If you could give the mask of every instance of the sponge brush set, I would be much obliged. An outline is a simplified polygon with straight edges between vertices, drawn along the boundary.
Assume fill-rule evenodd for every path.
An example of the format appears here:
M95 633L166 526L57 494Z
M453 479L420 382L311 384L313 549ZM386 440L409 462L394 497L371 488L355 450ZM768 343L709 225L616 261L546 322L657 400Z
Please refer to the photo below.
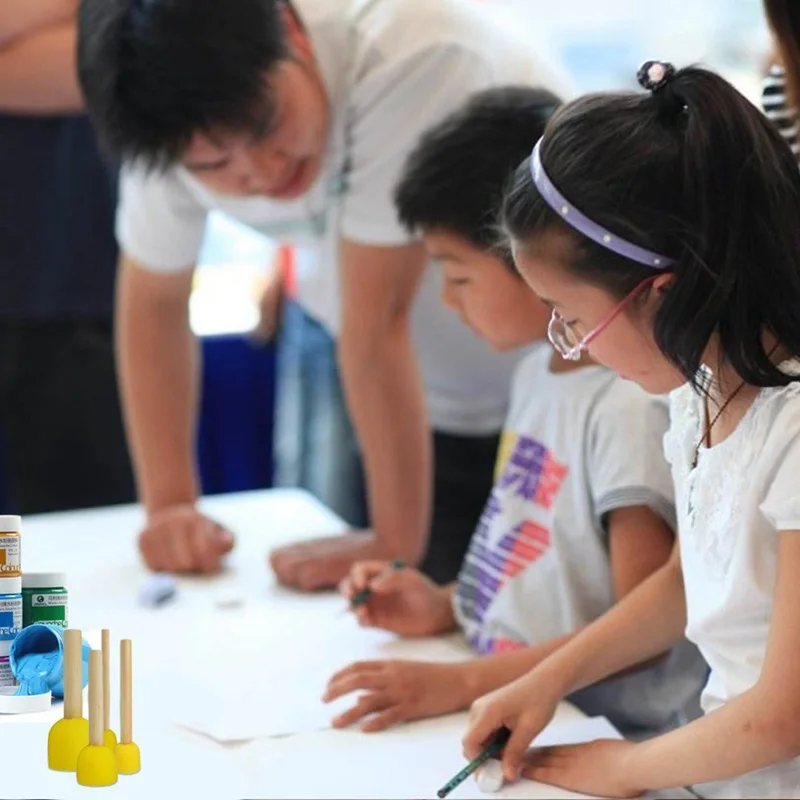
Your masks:
M110 727L110 634L105 629L102 633L102 649L89 651L88 688L88 720L83 715L83 664L81 631L68 628L64 634L64 716L53 725L48 735L48 766L54 770L76 773L78 783L85 786L108 786L117 783L118 775L136 774L140 769L140 755L138 746L132 741L132 652L130 639L120 642L120 715L121 729L119 742Z

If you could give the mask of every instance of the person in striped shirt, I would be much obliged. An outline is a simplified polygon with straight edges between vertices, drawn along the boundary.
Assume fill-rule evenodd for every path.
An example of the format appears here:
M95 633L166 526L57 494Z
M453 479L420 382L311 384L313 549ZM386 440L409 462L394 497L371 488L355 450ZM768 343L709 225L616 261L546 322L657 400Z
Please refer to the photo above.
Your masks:
M795 156L800 161L800 120L797 113L800 102L800 5L794 0L764 0L764 9L775 43L773 62L763 83L762 92L762 107L766 116L777 128Z
M798 114L796 108L787 95L786 73L784 67L779 64L774 64L770 69L763 83L762 98L762 107L767 118L776 126L796 157L800 158L800 142L798 138L799 127Z

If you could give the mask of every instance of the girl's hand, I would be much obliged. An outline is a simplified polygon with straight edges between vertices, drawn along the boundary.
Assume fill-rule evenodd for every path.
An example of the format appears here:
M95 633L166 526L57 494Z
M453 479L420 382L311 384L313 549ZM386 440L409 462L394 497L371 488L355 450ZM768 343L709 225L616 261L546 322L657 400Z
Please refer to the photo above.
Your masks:
M355 564L348 575L340 584L340 591L348 600L368 587L371 593L368 599L354 610L359 622L366 627L376 627L408 637L430 636L450 630L455 623L448 589L437 585L413 567L391 570L391 561L363 561Z
M367 732L379 731L397 723L437 716L462 709L467 706L464 672L468 664L448 664L401 661L357 662L338 672L330 679L323 701L328 702L355 691L364 692L352 708L332 720L334 728L346 727L369 715L374 715L360 725L361 730Z
M503 752L502 760L504 776L507 781L517 781L523 766L526 752L531 742L546 726L552 719L563 693L541 673L532 671L502 688L486 695L473 703L470 713L469 728L462 741L465 756L469 761L479 755L492 735L503 725L513 732Z
M631 798L641 796L645 790L632 784L630 780L631 771L628 762L636 744L622 740L602 739L583 744L531 749L525 757L521 776L546 784L585 794L613 798Z

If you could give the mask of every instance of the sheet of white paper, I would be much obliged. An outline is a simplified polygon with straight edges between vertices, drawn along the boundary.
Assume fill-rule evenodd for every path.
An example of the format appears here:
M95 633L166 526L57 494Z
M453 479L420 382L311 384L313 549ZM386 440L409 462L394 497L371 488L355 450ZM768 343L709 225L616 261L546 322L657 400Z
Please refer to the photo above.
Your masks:
M441 724L439 733L413 725L379 734L368 735L350 731L317 733L286 740L252 743L243 749L249 777L249 796L264 798L319 798L323 800L374 798L408 799L435 798L437 791L465 765L460 740L463 728L451 725L447 734ZM554 722L536 739L536 744L546 745L578 743L599 738L620 738L616 731L604 717L576 721ZM493 796L503 800L527 798L580 798L584 796L525 780L505 787ZM454 800L487 800L470 777L448 796Z
M140 746L142 765L140 773L130 776L119 776L118 784L102 789L103 800L140 800L144 798L197 798L201 800L236 800L247 795L240 753L176 731L142 728L134 731L134 740ZM0 796L29 800L46 797L60 800L85 799L90 790L77 784L75 773L51 772L47 766L47 740L50 725L22 724L0 726L0 751L4 767L0 788Z
M342 614L343 604L339 597L313 597L311 603L290 595L269 606L253 606L230 611L213 609L210 604L205 615L181 609L145 614L116 613L112 630L111 695L118 697L118 639L132 638L134 662L134 702L138 722L151 725L171 724L189 728L222 742L246 740L260 736L282 736L329 727L330 719L356 699L350 696L328 706L320 701L327 682L336 670L358 659L422 659L434 661L460 660L472 656L460 637L424 640L401 640L385 632L361 629L350 615ZM21 717L0 715L0 722L53 722L62 715L62 704L56 701L49 712ZM84 636L95 648L100 644L100 631L85 631ZM118 725L118 703L114 700L111 711L113 728Z
M221 742L239 741L262 737L279 737L329 728L332 717L354 704L358 695L352 695L326 705L321 699L328 681L337 670L357 660L374 659L419 659L431 661L458 661L471 656L459 639L400 640L386 632L361 630L350 617L342 616L311 618L303 614L285 614L260 627L253 620L241 622L241 627L227 625L226 635L211 649L208 645L188 644L177 660L147 687L148 696L174 724L202 733Z

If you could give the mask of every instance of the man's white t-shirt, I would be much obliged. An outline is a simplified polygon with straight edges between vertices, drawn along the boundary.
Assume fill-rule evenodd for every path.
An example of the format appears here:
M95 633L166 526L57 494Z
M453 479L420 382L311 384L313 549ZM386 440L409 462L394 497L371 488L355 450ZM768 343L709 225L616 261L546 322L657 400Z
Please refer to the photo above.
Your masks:
M647 506L674 527L673 485L660 445L668 425L667 409L661 399L648 396L636 385L599 366L587 366L564 373L551 373L552 347L541 344L522 361L514 378L510 407L497 462L495 484L465 558L454 594L454 612L471 646L480 653L494 653L539 644L578 630L607 612L615 603L606 520L607 514L624 507ZM700 714L699 696L708 670L694 645L684 641L653 667L586 688L570 697L586 714L607 716L626 736L637 738L668 730Z
M704 712L713 712L753 687L759 679L765 659L777 574L778 539L782 531L800 531L800 381L785 387L763 389L732 434L709 450L701 445L696 468L692 469L693 452L705 426L702 398L687 384L671 394L671 426L663 441L674 479L687 610L687 637L698 645L712 671L702 698ZM695 786L701 797L747 798L752 797L800 798L800 758L784 764L754 772L735 780ZM788 361L779 367L786 374L800 376L800 361Z
M162 174L146 174L134 166L123 170L117 228L120 245L126 253L152 271L180 271L196 264L208 210L218 209L275 240L317 250L316 269L305 269L298 277L298 301L335 335L339 329L338 244L341 236L367 245L398 246L413 240L397 219L392 196L407 156L423 132L463 104L470 94L495 85L521 84L545 87L563 95L565 84L556 71L539 62L529 36L511 29L490 5L474 0L294 0L293 4L308 31L330 100L331 125L322 175L305 197L292 201L226 196L212 192L180 166ZM426 388L431 426L451 433L478 434L499 431L505 414L511 375L522 354L495 354L440 303L441 271L429 265L413 308L412 331Z

